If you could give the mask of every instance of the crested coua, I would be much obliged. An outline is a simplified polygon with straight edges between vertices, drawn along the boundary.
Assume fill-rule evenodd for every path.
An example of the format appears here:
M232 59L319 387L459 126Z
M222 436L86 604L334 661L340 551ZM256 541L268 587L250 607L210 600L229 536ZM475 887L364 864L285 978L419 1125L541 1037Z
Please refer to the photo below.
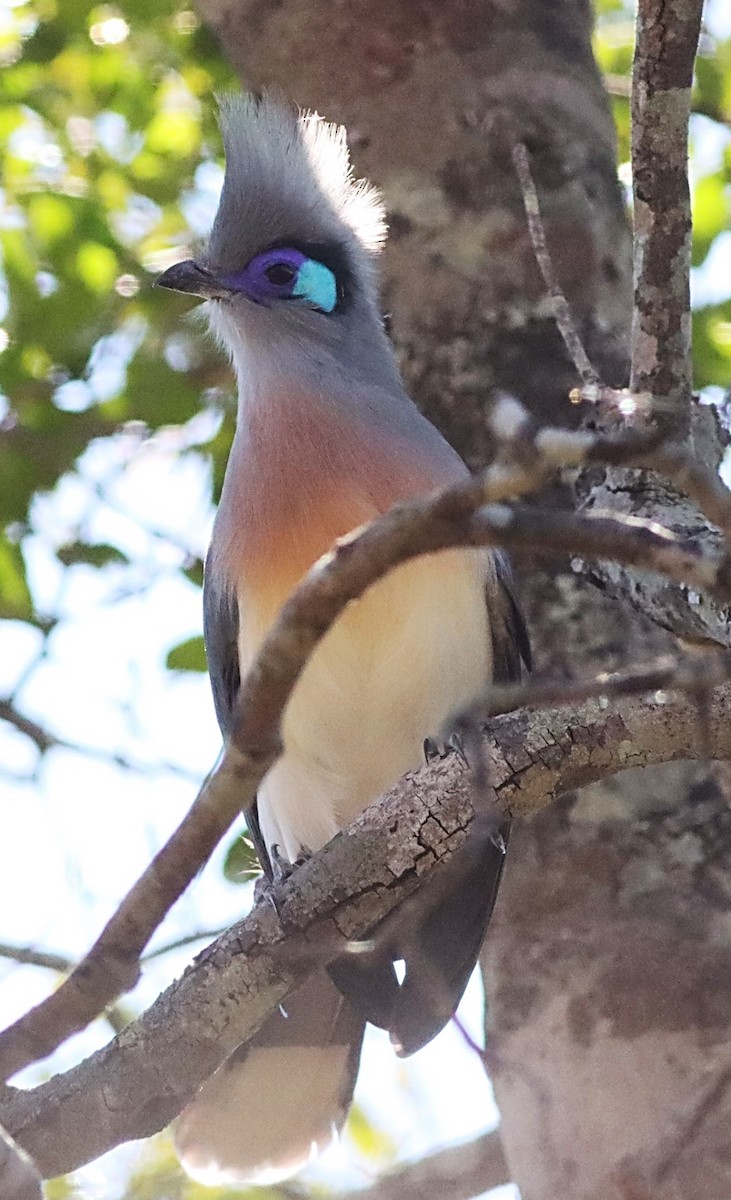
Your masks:
M264 96L226 99L220 111L227 166L220 205L207 248L199 260L179 263L160 277L159 284L207 299L211 329L230 354L239 388L237 425L205 569L204 630L214 702L223 737L229 736L239 685L287 597L315 561L341 537L405 499L433 492L468 476L464 462L409 400L379 313L375 260L385 235L384 209L377 191L352 177L344 130ZM291 696L283 718L283 754L263 781L248 820L265 873L319 849L406 772L419 766L425 741L439 735L450 715L473 699L490 680L516 678L529 656L527 634L510 589L509 571L503 557L484 549L455 549L417 558L394 570L348 606L316 648ZM455 1010L480 948L499 880L505 848L497 837L475 866L443 875L438 904L427 904L412 947L398 947L406 972L399 984L392 960L357 966L345 959L314 973L204 1085L178 1121L175 1141L190 1174L206 1180L272 1180L292 1172L332 1138L344 1121L351 1100L366 1019L388 1028L399 1052L412 1052L434 1036Z

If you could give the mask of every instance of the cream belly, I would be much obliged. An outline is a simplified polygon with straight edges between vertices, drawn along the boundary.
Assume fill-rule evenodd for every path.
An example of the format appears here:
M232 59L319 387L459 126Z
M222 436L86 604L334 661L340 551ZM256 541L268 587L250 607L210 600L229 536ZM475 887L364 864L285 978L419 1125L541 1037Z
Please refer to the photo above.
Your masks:
M447 718L484 688L492 675L491 646L484 589L488 563L483 551L458 550L422 557L397 568L346 609L313 654L286 709L283 726L285 752L263 781L258 798L259 820L267 847L275 844L291 862L304 850L316 851L405 773L421 764L424 738L439 735ZM249 635L244 642L251 654Z

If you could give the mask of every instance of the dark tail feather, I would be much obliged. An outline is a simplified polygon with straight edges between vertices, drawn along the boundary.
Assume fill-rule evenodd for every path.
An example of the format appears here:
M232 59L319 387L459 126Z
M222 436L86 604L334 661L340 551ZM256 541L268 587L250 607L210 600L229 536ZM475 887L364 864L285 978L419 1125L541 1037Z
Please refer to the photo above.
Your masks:
M405 974L393 1012L390 1026L391 1040L400 1056L411 1054L427 1044L453 1016L478 958L498 893L510 825L506 821L496 835L493 820L485 820L484 828L478 828L481 818L475 818L466 841L443 868L413 897L414 909L408 914L399 951L405 963Z
M390 953L387 946L383 955L379 957L377 951L369 951L362 957L358 955L348 955L328 965L328 973L340 991L346 996L353 1007L363 1018L379 1028L390 1029L394 1007L400 990Z
M520 680L524 666L529 672L532 667L532 654L528 630L513 589L512 571L505 555L498 550L493 557L497 587L491 587L488 596L488 609L490 620L493 654L493 683L507 683Z
M340 960L329 968L332 978L364 1018L389 1030L397 1053L408 1056L428 1043L453 1016L476 962L495 903L503 867L510 824L506 819L497 830L492 813L474 819L466 841L443 867L436 872L372 934L374 949L364 954ZM399 987L392 964L401 959L405 966L404 980Z

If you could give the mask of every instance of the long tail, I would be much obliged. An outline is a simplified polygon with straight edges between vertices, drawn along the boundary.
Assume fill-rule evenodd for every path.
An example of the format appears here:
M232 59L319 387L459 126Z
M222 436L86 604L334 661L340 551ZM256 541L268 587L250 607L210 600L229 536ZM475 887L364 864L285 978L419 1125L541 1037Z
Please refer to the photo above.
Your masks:
M250 1042L236 1050L201 1089L176 1122L175 1139L180 1159L190 1175L205 1183L270 1183L294 1173L330 1142L343 1124L353 1096L365 1024L324 972L313 975L276 1010Z

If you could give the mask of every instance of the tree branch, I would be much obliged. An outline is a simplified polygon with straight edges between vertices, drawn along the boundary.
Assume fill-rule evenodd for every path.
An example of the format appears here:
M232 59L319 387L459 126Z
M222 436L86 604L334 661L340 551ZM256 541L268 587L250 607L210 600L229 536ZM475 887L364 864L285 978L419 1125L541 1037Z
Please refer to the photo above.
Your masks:
M634 209L634 302L630 390L636 393L649 393L653 398L653 414L666 435L681 442L689 433L692 378L690 358L690 301L689 286L691 231L690 201L687 174L688 136L693 68L698 42L703 5L701 0L639 0L632 82L632 162Z
M23 947L0 943L0 958L4 958L22 965L31 965L54 971L60 974L68 974L74 967L74 962L65 956L52 952L39 951L29 947Z
M121 1142L150 1135L174 1118L200 1084L235 1047L252 1035L265 1018L307 972L343 951L348 941L363 938L447 856L459 850L473 813L471 777L455 755L405 778L357 821L293 874L277 894L280 916L265 902L204 951L182 979L171 986L140 1019L107 1046L74 1069L27 1093L7 1089L0 1119L48 1176L72 1170ZM568 790L606 778L621 769L699 757L704 751L695 700L667 694L650 702L627 697L614 708L595 699L575 708L500 716L491 725L488 740L495 797L518 815L533 812ZM719 688L708 705L707 749L716 759L730 756L731 685ZM186 1054L180 1055L181 1028L185 1030Z
M670 656L628 671L608 673L587 679L574 680L556 679L529 679L524 682L493 687L481 698L455 718L454 725L458 731L495 717L523 709L539 709L554 705L575 705L591 700L605 700L622 696L645 695L664 689L673 689L698 700L707 695L731 677L731 650L719 653L687 655L679 659Z
M4 1200L43 1200L41 1182L34 1165L13 1141L4 1129L0 1128L0 1194Z
M564 342L583 384L583 389L595 394L604 388L598 373L591 362L576 329L568 301L558 280L548 248L544 224L542 219L537 191L530 167L528 152L524 143L518 143L513 147L512 156L522 194L531 241L536 260L553 305L553 315Z
M9 699L0 699L0 719L12 725L20 732L26 736L33 742L40 754L44 753L49 749L62 744L58 738L46 730L37 722L19 712Z
M104 750L94 746L75 742L59 737L46 729L36 721L19 711L12 698L0 699L0 721L5 721L31 740L41 756L50 750L63 749L105 763L111 763L125 770L145 775L150 769L150 764L133 760L122 754ZM173 762L158 762L156 768L193 780L193 773Z
M440 1200L468 1200L475 1195L510 1182L510 1173L504 1157L499 1130L492 1130L468 1142L449 1147L390 1173L373 1185L357 1192L344 1193L339 1200L421 1200L425 1197L436 1197Z

